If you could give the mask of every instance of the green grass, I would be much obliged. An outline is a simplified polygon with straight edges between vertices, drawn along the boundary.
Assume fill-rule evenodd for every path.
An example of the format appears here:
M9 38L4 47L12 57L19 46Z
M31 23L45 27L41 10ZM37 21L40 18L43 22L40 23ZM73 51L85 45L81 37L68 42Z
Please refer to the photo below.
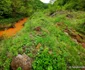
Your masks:
M17 54L22 54L24 53L31 57L33 59L32 68L34 70L66 70L70 67L68 66L84 66L85 64L85 50L79 43L78 45L75 41L74 42L70 36L65 34L63 30L64 30L64 28L56 27L55 23L56 24L58 22L64 22L68 27L72 27L70 26L74 24L71 22L74 22L72 18L72 20L66 18L65 15L65 14L60 15L62 14L53 17L47 16L43 13L41 12L35 12L33 16L29 18L25 25L23 29L13 37L9 38L10 39L5 39L1 41L0 42L0 69L7 70L9 70L10 66L10 63L13 57L19 55ZM42 29L38 32L34 30L36 27L40 27ZM42 45L38 47L40 48L36 48L38 44L40 44ZM73 69L76 70L81 70L79 69ZM74 70L72 69L71 69L69 70ZM77 25L77 20L76 23ZM24 50L22 49L25 48Z

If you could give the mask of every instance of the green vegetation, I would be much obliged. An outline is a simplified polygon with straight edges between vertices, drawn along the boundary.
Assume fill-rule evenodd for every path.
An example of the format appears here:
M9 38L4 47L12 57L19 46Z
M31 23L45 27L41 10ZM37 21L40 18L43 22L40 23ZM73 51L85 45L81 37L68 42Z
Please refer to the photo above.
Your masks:
M62 14L55 15L54 17L46 16L47 14L40 12L38 12L34 13L32 17L27 21L24 28L15 36L9 39L3 40L0 42L1 43L0 48L0 55L1 53L0 59L1 57L0 62L0 68L5 70L9 70L10 66L10 61L11 63L12 58L18 54L22 54L24 53L28 55L29 56L34 59L33 62L33 70L43 70L41 69L50 70L57 70L55 69L60 70L65 70L70 66L83 66L85 65L85 61L83 60L85 60L84 56L85 51L81 45L76 43L77 42L73 41L71 37L65 34L63 30L66 28L64 27L61 29L62 28L55 25L60 22L64 22L66 26L67 25L70 28L74 21L76 25L78 21L77 20L76 22L73 20L67 19L69 18L65 17L65 13L61 15ZM42 28L41 29L40 31L37 31L34 29L38 27ZM80 19L81 21L81 17L79 18L78 19L78 20ZM71 21L73 22L71 24L70 20ZM37 45L41 44L40 45L40 46ZM74 13L73 11L72 13ZM75 17L74 19L76 19Z
M33 62L32 63L32 70L81 70L81 68L75 69L69 67L74 66L81 66L79 67L85 66L85 49L83 48L85 45L82 48L82 46L83 41L85 44L85 14L84 10L85 10L84 0L78 0L78 2L76 2L73 0L56 0L56 1L53 5L49 4L44 4L42 3L38 0L37 1L33 0L2 0L0 2L0 29L4 29L1 27L6 25L7 26L9 27L12 24L22 18L25 17L29 16L28 20L25 24L22 30L12 37L8 38L4 36L5 37L0 37L0 70L10 70L10 64L12 60L12 58L18 55L19 54L25 54L32 58ZM22 70L20 66L17 70ZM76 33L78 37L77 38L75 37ZM83 11L78 11L81 10Z
M5 18L0 20L0 30L4 30L9 28L13 28L15 23L24 18L22 17L18 17L16 18Z
M85 10L84 6L85 7L84 1L85 2L84 0L77 0L77 2L73 0L56 0L56 1L53 5L53 9L54 7L56 11L56 9L63 10L71 10L69 11L74 10Z
M30 16L35 12L40 10L44 11L43 10L48 8L48 5L43 3L39 0L35 1L36 0L17 0L19 1L15 0L4 0L0 1L0 23L1 27L0 25L1 29L0 27L1 30L6 29L2 26L8 27L9 29L9 27L15 25L11 23L14 23L18 20L23 17L27 17ZM6 24L3 24L4 23Z
M32 15L32 13L42 8L42 10L48 7L46 6L48 5L46 5L41 2L39 1L41 0L34 1L36 0L17 0L19 1L15 0L2 0L4 1L0 1L0 17L2 18L6 17L4 18L12 17L16 17L20 15L24 16L28 16Z

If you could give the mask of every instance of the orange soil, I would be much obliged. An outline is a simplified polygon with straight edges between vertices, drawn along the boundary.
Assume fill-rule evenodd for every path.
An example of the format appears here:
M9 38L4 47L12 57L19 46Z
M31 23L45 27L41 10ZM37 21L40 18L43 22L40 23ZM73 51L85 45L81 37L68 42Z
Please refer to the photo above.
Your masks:
M19 30L23 28L23 24L27 21L27 18L23 18L25 19L19 21L16 23L15 24L15 28L10 28L4 31L0 31L0 36L3 36L4 35L9 37L14 35L19 31L21 31Z

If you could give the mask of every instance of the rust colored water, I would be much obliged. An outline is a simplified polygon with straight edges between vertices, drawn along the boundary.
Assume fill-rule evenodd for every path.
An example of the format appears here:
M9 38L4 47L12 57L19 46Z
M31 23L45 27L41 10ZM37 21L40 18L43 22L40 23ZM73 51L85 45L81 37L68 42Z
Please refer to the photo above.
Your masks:
M27 18L23 18L25 19L19 21L16 23L15 24L15 28L10 28L6 30L2 31L0 31L0 36L4 36L4 35L9 37L14 35L23 28L23 24L27 21Z

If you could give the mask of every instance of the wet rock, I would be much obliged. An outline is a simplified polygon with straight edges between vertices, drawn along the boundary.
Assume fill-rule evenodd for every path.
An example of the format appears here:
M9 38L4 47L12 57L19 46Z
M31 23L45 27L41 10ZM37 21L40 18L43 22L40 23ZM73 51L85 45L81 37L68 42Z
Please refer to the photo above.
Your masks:
M13 59L11 63L11 69L13 70L17 70L18 67L21 67L22 69L23 70L31 70L32 62L31 58L24 54L22 55L19 54L19 55L14 58Z

